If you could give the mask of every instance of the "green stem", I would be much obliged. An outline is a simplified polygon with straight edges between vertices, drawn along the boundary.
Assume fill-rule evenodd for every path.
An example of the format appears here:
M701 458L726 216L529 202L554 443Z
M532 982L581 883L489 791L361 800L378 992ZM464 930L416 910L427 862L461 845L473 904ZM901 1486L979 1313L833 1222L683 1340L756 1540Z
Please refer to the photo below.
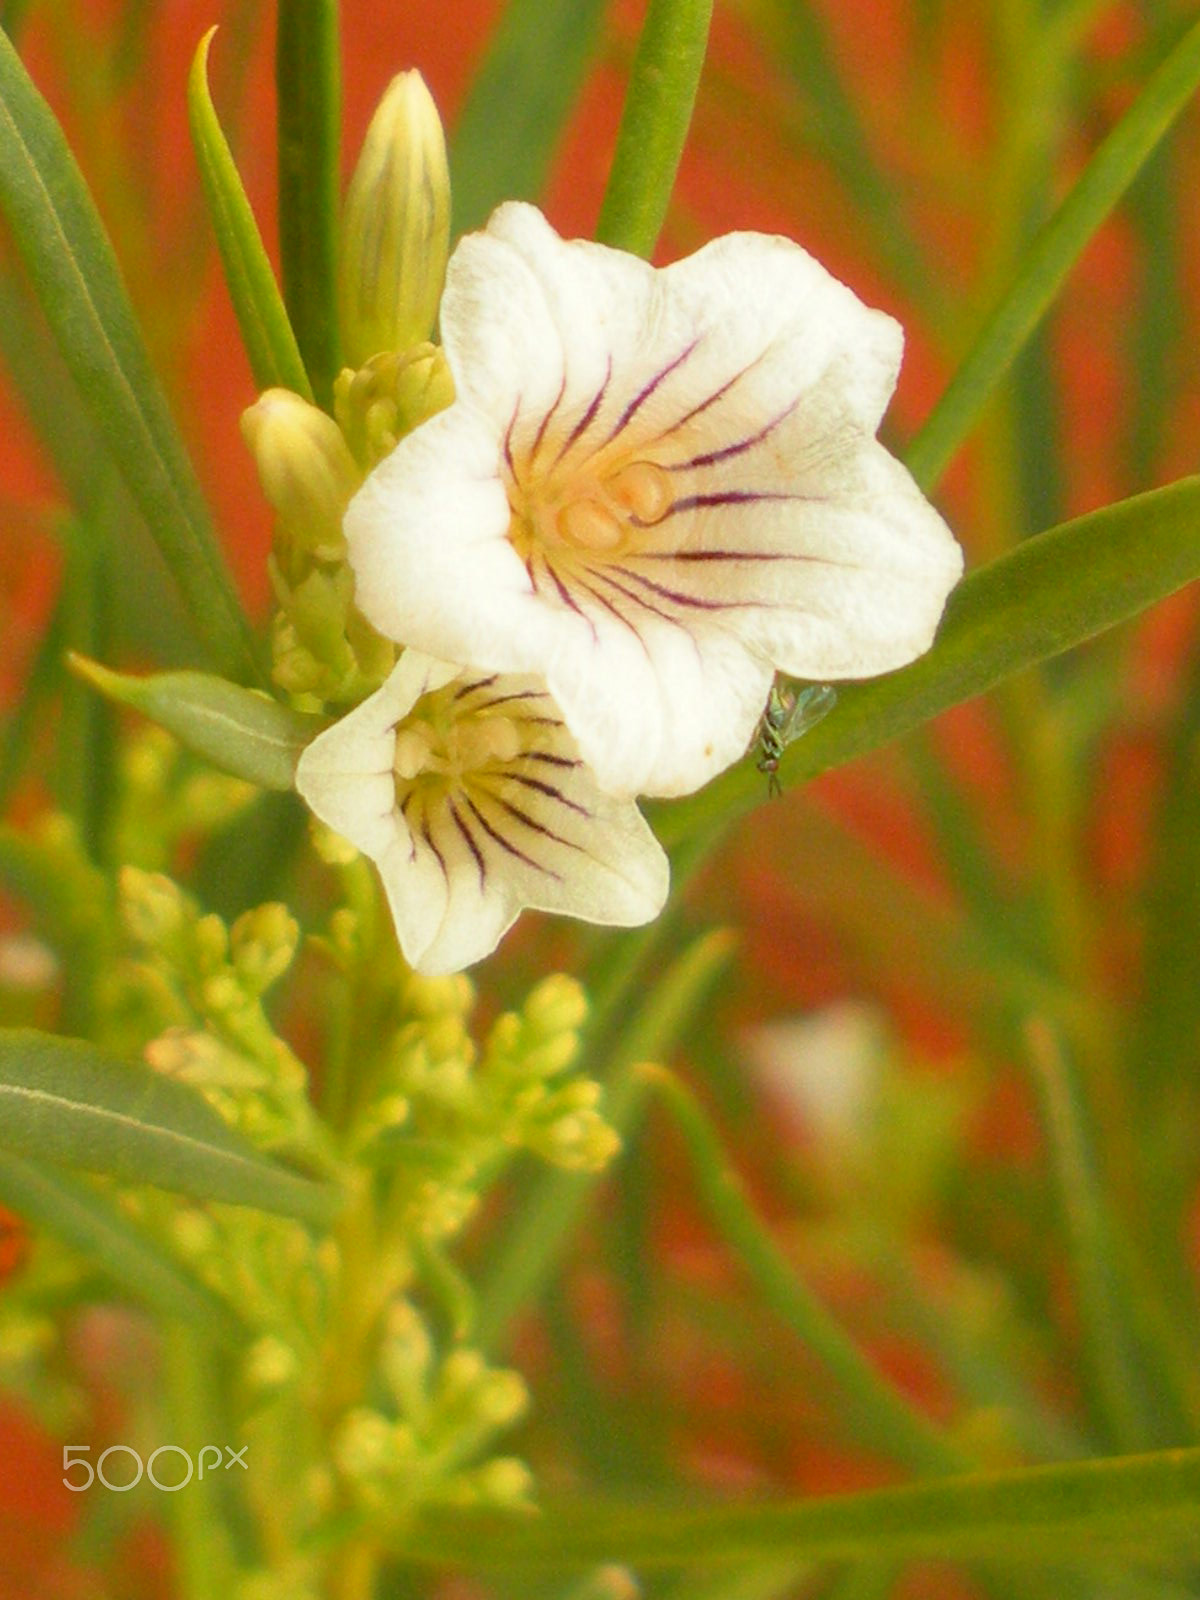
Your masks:
M977 418L982 407L1051 304L1087 242L1115 206L1151 152L1192 97L1200 78L1200 25L1194 25L1155 72L1133 106L1101 144L1069 196L1027 252L1013 284L989 316L972 349L907 452L907 462L917 482L927 489L933 486Z
M1088 1358L1109 1431L1118 1448L1135 1449L1155 1438L1154 1415L1134 1357L1136 1348L1115 1274L1111 1216L1099 1186L1091 1138L1076 1076L1048 1023L1031 1020L1026 1030L1028 1060L1038 1098L1078 1295Z
M651 0L636 54L613 162L597 228L598 241L648 258L652 254L664 221L691 118L704 61L714 0Z
M642 1069L668 1105L684 1137L701 1196L718 1231L753 1280L763 1298L835 1380L848 1421L858 1438L894 1461L920 1474L944 1474L964 1469L968 1460L876 1370L802 1281L753 1210L713 1128L690 1092L666 1069L651 1067Z
M279 0L276 56L280 247L285 306L318 402L328 406L339 365L336 282L337 223L339 208L341 89L337 0Z

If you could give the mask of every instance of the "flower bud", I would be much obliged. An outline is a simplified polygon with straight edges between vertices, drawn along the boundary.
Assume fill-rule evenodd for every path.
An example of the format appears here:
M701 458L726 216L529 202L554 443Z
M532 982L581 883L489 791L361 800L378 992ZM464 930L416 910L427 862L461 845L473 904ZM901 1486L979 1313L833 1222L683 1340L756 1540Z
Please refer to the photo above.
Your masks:
M378 353L359 369L345 368L334 383L334 414L350 449L363 473L371 470L383 460L404 436L455 401L454 381L443 351L433 344L421 343L402 353Z
M137 942L150 948L163 947L179 938L190 913L190 909L183 894L171 880L162 874L146 872L132 866L124 866L119 875L120 908L126 931Z
M340 250L339 291L342 345L348 362L357 368L382 351L405 351L430 336L441 295L449 249L450 207L449 177L444 135L436 107L420 74L412 70L394 77L372 119L345 199Z
M266 390L241 418L241 430L255 461L263 491L289 538L322 559L338 559L344 552L342 521L347 506L362 478L337 424L324 412L288 390L277 388Z
M299 940L299 926L281 903L268 903L243 913L233 925L230 936L232 960L246 992L256 997L273 984L292 962Z
M575 1031L581 1027L587 1016L588 1003L585 991L576 979L561 973L551 975L540 982L526 999L523 1009L524 1019L544 1037Z

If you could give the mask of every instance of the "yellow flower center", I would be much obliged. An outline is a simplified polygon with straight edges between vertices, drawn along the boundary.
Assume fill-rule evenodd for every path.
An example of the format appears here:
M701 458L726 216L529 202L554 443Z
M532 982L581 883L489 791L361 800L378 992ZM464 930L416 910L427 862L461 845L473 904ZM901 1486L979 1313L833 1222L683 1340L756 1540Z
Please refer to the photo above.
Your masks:
M588 554L617 555L631 547L640 528L659 522L669 511L674 501L674 489L669 472L656 463L641 459L624 462L611 471L566 474L557 481L553 470L542 479L534 475L527 485L518 480L509 488L513 514L510 537L523 558L535 544L545 553L564 549Z
M398 782L409 786L424 778L439 778L454 784L485 768L510 764L522 749L521 733L513 718L494 712L456 714L452 692L440 691L425 698L420 711L397 729L392 768Z

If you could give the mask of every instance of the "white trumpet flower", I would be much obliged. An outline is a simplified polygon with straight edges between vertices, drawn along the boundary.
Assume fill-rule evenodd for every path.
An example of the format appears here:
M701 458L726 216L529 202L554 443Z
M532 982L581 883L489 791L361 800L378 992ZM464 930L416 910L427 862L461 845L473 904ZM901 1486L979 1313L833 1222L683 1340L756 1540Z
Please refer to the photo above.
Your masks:
M309 744L298 761L296 788L317 817L377 862L404 956L417 971L431 975L457 971L488 955L525 906L605 924L637 925L655 918L667 898L668 862L634 803L600 792L542 682L529 676L496 675L447 663L409 649L383 687Z
M499 207L484 232L463 238L450 261L440 320L456 403L411 433L367 478L344 522L360 607L381 633L446 658L542 676L599 784L613 794L681 794L695 789L746 751L775 672L821 681L870 676L904 665L929 647L962 556L945 523L874 435L898 374L903 334L894 320L864 305L797 245L776 236L729 234L664 270L595 243L562 241L536 209L516 202Z

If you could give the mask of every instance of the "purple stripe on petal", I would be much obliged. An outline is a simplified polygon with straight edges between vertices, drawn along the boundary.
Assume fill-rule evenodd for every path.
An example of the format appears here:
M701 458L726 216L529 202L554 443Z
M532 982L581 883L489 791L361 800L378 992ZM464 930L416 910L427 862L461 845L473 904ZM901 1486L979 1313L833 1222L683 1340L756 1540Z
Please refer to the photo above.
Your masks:
M610 569L593 569L592 577L602 580L633 604L673 626L686 629L677 617L653 604L642 596L624 586L613 577ZM629 572L624 568L618 568L624 575L631 578L636 578L636 574Z
M684 462L666 464L669 471L681 471L709 466L746 452L762 442L796 410L802 397L798 395L786 408L755 433L733 444L696 456Z
M732 489L684 496L675 500L655 525L669 518L690 510L750 505L760 503L820 503L820 497L779 491L761 491ZM640 527L652 525L642 523L636 518L630 518L631 522Z
M449 875L447 865L442 852L434 840L428 817L424 815L421 822L420 831L423 840L434 855L440 867L445 882L449 885Z
M697 404L658 435L652 443L668 437L682 428L722 399L763 360L768 351L764 350L751 362L735 374L705 399Z
M571 799L553 784L531 776L510 770L507 775L511 780L548 798L556 801L586 818L590 818L591 814L586 807Z
M529 452L527 466L532 472L538 451L542 443L551 420L558 408L565 394L567 385L567 376L565 366L559 390L551 406L542 419Z
M503 439L503 453L511 478L516 481L516 470L511 445L513 433L520 413L521 397L518 397Z
M523 691L515 691L492 697L486 701L486 708L521 700L529 700L544 699L548 697L545 691L525 690Z
M493 674L490 676L473 680L457 689L452 698L455 700L459 700L491 685L496 682L497 675Z
M582 846L543 824L522 809L500 795L489 793L489 799L520 823L539 835L567 848L582 852ZM546 871L551 869L541 868Z
M775 552L690 549L686 550L640 551L627 555L626 560L635 559L639 562L651 561L688 562L799 562L836 567L846 570L862 570L859 563L837 561L827 557L797 552Z
M455 806L452 798L447 797L447 807L451 817L459 833L467 845L475 861L478 870L480 891L484 889L486 878L486 872L484 858L476 841Z
M686 362L700 344L702 336L698 335L680 354L657 372L654 376L629 403L610 432L605 443L610 442L620 434L645 403L669 376Z
M561 880L560 874L529 856L489 824L471 797L468 795L464 797L471 812L488 836L506 852L543 874Z
M634 571L621 567L619 571L625 576L674 604L687 608L714 611L749 609L776 609L776 602L765 600L722 601L692 596L656 582Z
M571 431L551 465L551 472L559 465L575 443L580 439L590 426L601 406L612 376L612 360L610 354L607 360L605 376L602 383L585 412Z
M560 598L566 607L577 614L588 626L595 642L597 636L594 622L581 608L561 579L553 565L547 560L545 565L554 583Z
M542 751L523 751L515 759L521 761L532 761L566 769L577 768L582 764L579 760L565 757L554 753Z
M621 610L602 594L586 583L580 581L580 586L600 605L609 612L625 627L632 633L646 656L650 660L650 653L645 641L637 628Z

